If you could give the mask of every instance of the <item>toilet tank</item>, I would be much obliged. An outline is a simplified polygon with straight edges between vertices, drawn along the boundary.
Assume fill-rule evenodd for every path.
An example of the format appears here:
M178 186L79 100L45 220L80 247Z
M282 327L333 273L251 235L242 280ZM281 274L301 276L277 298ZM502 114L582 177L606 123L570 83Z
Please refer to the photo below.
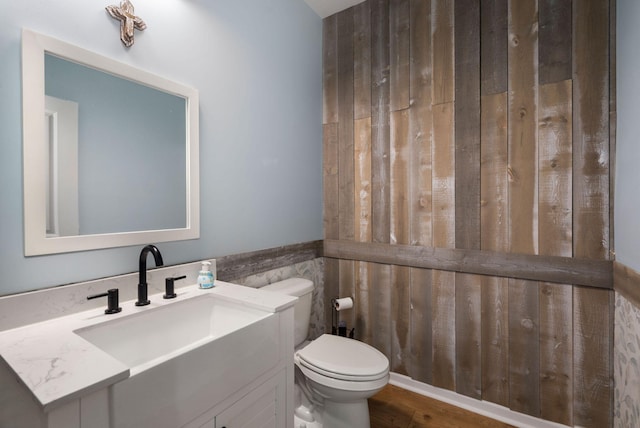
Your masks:
M296 347L304 342L307 338L309 329L312 301L312 294L314 286L312 281L302 278L291 278L277 282L262 287L259 289L299 297L294 307L294 346Z

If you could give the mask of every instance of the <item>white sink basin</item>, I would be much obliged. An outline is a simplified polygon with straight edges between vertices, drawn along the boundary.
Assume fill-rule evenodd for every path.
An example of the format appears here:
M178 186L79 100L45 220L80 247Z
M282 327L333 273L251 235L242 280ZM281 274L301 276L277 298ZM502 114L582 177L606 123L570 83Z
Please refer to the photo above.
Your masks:
M75 330L75 333L112 356L130 368L132 375L193 349L203 344L242 328L270 315L270 313L229 301L212 294L207 294L136 313L113 320Z

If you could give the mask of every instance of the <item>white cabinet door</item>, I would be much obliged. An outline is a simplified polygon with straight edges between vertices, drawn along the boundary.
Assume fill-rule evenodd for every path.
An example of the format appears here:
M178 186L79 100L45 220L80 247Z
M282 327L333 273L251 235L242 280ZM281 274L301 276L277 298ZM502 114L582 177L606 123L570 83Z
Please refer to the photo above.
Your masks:
M282 373L261 385L228 408L215 417L215 428L279 428L285 426L284 419L286 417L285 404L285 375L283 371Z

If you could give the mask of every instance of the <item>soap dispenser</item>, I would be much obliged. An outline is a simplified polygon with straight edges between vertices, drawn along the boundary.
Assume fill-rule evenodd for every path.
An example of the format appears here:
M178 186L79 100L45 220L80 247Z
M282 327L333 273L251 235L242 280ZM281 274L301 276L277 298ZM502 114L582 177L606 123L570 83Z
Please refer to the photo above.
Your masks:
M212 264L208 261L202 261L202 267L199 273L197 280L198 286L203 289L208 289L214 287L214 281L213 274L210 270L209 266Z

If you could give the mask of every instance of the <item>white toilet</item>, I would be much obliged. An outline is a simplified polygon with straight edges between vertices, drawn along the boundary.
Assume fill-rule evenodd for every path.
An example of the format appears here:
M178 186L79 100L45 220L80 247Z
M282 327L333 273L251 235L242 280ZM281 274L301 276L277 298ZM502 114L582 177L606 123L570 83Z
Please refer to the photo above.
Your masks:
M294 334L296 375L295 379L296 393L294 428L370 428L370 423L367 399L379 391L389 382L389 362L385 355L374 348L360 341L343 337L325 334L310 342L306 342L310 321L313 285L311 281L301 278L292 278L262 287L261 289L299 297L294 309Z

